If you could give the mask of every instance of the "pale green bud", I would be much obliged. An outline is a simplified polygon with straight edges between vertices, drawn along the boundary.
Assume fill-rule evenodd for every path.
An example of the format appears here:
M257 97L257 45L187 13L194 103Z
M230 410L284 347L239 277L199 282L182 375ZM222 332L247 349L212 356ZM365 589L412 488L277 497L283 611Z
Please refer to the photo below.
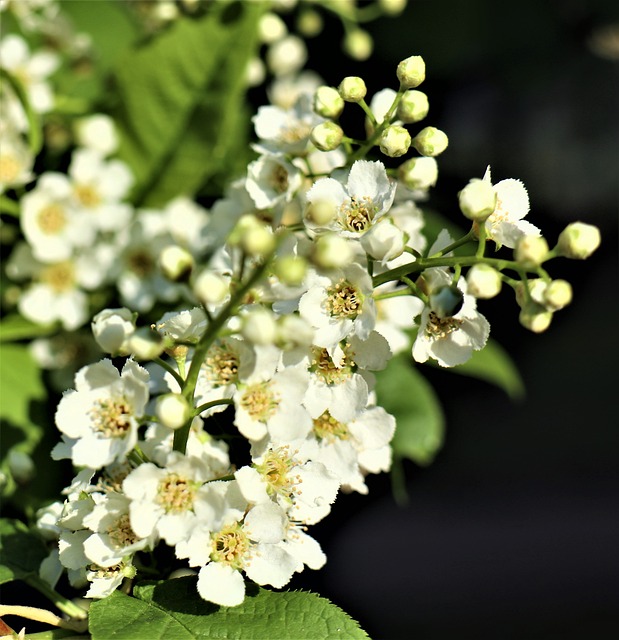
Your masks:
M425 127L415 137L412 142L413 145L421 155L425 156L434 157L439 155L448 147L448 137L444 132L434 127Z
M397 110L397 118L405 123L412 123L417 122L425 118L429 111L429 102L426 94L417 90L410 90L405 92L400 103Z
M385 14L392 16L400 14L405 8L407 4L408 0L379 0L379 5Z
M519 321L522 326L535 333L541 333L547 330L551 323L552 319L552 313L539 304L533 302L524 306L519 315Z
M176 430L182 427L190 418L192 410L186 398L180 394L174 393L169 393L157 397L155 412L161 424L170 429Z
M275 262L274 267L275 273L281 282L289 286L299 286L303 281L306 275L308 266L306 259L300 256L291 255L287 255L278 258Z
M318 266L325 269L339 268L349 264L353 256L349 241L336 234L329 233L321 236L314 242L312 257L313 262Z
M601 241L601 237L599 229L592 225L580 222L576 222L568 225L560 234L557 245L557 249L560 254L568 258L575 259L587 259L599 246Z
M546 305L551 311L556 311L561 309L571 303L573 294L572 287L569 282L561 279L557 279L550 282L544 291L543 298Z
M425 78L425 62L421 56L412 56L403 60L398 64L397 71L397 76L402 87L409 89L415 88L423 82Z
M458 199L460 208L465 217L473 221L482 222L486 220L493 212L496 206L497 198L496 192L490 183L484 180L477 179L473 179L458 193Z
M229 293L229 280L217 273L207 270L203 270L195 280L193 287L193 291L201 302L205 304L211 304L215 305L221 303Z
M422 157L409 159L401 165L398 170L398 177L407 188L413 190L425 190L435 185L438 177L438 165L435 159L431 157Z
M517 262L524 265L540 266L547 257L549 249L547 241L543 237L539 236L525 235L519 239L514 250L514 257Z
M152 360L160 356L164 349L163 338L156 332L147 327L143 327L135 331L130 337L127 342L127 351L133 355L136 359L141 361Z
M409 149L411 142L411 137L409 133L404 127L397 125L389 125L383 132L380 137L379 143L381 152L390 157L399 157L405 154Z
M344 133L341 127L334 122L326 121L313 128L309 138L316 148L322 151L330 151L336 149L341 143Z
M297 32L308 38L314 37L320 34L323 29L323 19L319 13L311 9L303 9L297 21Z
M245 214L237 221L228 238L228 243L232 245L237 245L241 243L242 239L249 231L258 227L263 224L254 214Z
M135 326L137 314L124 307L113 309L105 309L95 315L92 320L91 327L93 335L97 343L104 352L116 355L128 355L127 347L128 341L135 331Z
M314 95L313 107L315 112L320 116L331 119L336 119L342 113L345 104L343 99L337 89L323 85L317 89Z
M369 33L361 29L357 28L349 32L345 37L343 44L344 51L352 58L359 61L363 61L368 59L372 53L373 49L373 39Z
M502 285L501 275L498 271L489 265L483 264L476 264L471 267L468 272L466 277L468 288L468 292L476 298L485 299L489 299L496 296L500 292Z
M286 25L280 17L274 13L270 12L267 12L262 15L258 23L258 36L261 42L267 44L271 44L285 37L288 32Z
M159 256L159 265L164 275L170 280L174 282L178 282L187 281L190 275L194 265L193 257L189 251L177 245L169 245L162 250Z
M269 345L274 343L277 335L277 328L274 314L269 310L263 307L257 306L242 315L241 332L244 338L257 345Z
M338 90L340 95L344 101L349 102L357 103L364 99L367 93L367 88L363 79L356 76L350 76L344 78L339 85Z
M251 256L260 257L264 257L273 251L275 247L275 239L272 231L267 225L261 224L260 225L250 229L242 236L240 244L244 251Z
M325 200L318 200L309 204L306 210L306 218L318 226L324 226L333 220L336 214L336 207L331 201Z

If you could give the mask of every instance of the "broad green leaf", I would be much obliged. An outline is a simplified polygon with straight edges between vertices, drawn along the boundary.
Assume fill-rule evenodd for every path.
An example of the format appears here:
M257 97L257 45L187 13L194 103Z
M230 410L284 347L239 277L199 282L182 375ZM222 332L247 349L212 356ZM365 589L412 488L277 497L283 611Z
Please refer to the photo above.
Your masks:
M511 399L516 400L524 399L525 393L525 385L515 364L507 352L496 341L490 340L481 351L474 352L470 360L463 364L448 370L452 372L481 379L497 386L504 390Z
M444 433L444 417L440 403L432 387L415 367L407 354L401 354L391 360L387 369L378 373L376 390L379 404L396 417L397 426L392 445L395 456L410 459L422 465L429 464L442 445Z
M5 497L17 489L9 467L8 461L12 451L16 451L30 455L41 439L43 432L40 421L41 407L45 394L40 372L25 346L16 344L0 344L0 424L2 432L2 448L3 456L0 467L5 483L1 491Z
M38 575L39 564L48 554L46 547L42 539L30 532L25 524L18 520L0 519L0 585L15 580L23 580L33 575Z
M52 334L56 329L56 325L40 325L29 320L16 313L8 316L4 317L0 323L0 342L9 342L43 336Z
M209 640L213 639L242 640L287 639L321 640L341 638L352 640L369 638L355 621L325 598L306 592L273 592L250 585L243 605L231 608L221 607L202 601L197 592L195 578L181 578L157 583L146 583L135 588L136 597L130 597L118 591L91 606L89 627L93 640L144 640Z
M217 2L210 4L205 15L195 18L181 18L151 40L126 52L116 65L113 80L119 103L114 112L121 136L119 156L129 164L136 177L133 198L135 205L160 206L179 194L192 196L207 182L217 177L231 179L233 169L243 157L248 117L244 119L245 68L256 47L256 23L264 8L264 3Z

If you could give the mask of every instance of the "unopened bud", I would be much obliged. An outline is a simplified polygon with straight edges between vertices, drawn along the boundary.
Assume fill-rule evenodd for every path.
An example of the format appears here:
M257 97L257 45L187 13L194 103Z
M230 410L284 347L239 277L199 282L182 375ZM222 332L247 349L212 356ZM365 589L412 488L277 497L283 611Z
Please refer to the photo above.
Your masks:
M441 287L430 294L429 299L430 308L440 319L452 317L458 313L461 309L463 304L464 298L463 293L454 285Z
M400 14L403 11L407 4L407 0L379 0L379 5L385 14L391 16Z
M434 127L424 127L415 137L412 142L413 145L421 155L425 156L434 157L439 155L448 147L448 137L444 132Z
M336 213L336 209L333 203L328 200L316 200L308 205L307 209L305 214L306 218L318 226L325 226L334 219Z
M321 33L323 29L323 19L319 13L311 9L304 9L301 13L296 24L297 32L307 38L315 37Z
M174 282L182 282L188 279L194 265L193 257L189 251L177 245L169 245L162 250L159 257L159 264L162 271L167 278Z
M314 127L310 135L311 142L321 151L331 151L337 148L341 143L344 133L341 127L334 122L326 121Z
M315 91L313 104L314 110L318 115L326 118L335 119L341 114L345 104L343 99L337 89L327 86L321 86Z
M435 185L438 177L438 165L436 160L431 157L422 157L409 159L401 165L398 170L398 177L407 188L413 190L425 190Z
M420 121L426 117L429 111L429 102L426 94L417 90L410 90L405 92L397 108L397 118L405 123L412 123Z
M127 348L128 352L132 354L136 359L141 361L152 360L160 356L164 349L163 339L158 333L146 327L143 327L135 331L128 341Z
M394 259L403 253L405 245L404 232L388 219L383 218L375 224L362 236L360 241L363 248L372 258L385 262Z
M91 325L93 335L97 343L104 352L116 355L128 355L127 344L129 339L135 331L136 314L124 307L115 309L105 309L94 316Z
M496 206L497 199L497 195L495 190L489 182L478 179L473 179L458 193L458 199L460 208L464 216L472 221L483 222L493 213Z
M243 235L240 242L241 246L246 253L252 256L263 257L267 255L273 251L275 247L275 238L271 229L267 225L261 224L253 228L249 229Z
M288 29L282 19L276 14L268 11L267 13L263 14L258 23L258 36L261 42L267 44L271 44L285 37L288 33Z
M551 323L552 319L552 312L547 310L545 307L534 302L531 302L522 309L519 315L519 321L521 325L535 333L541 333L547 330Z
M415 88L425 80L425 62L421 56L412 56L403 60L398 64L397 71L397 76L402 87L409 89Z
M191 408L186 398L180 394L174 393L168 393L157 398L156 407L156 414L161 424L170 429L177 429L183 426L191 416Z
M471 267L468 272L466 277L468 288L468 292L476 298L485 299L489 299L496 296L500 292L502 285L501 275L498 271L489 265L483 264L476 264Z
M550 282L547 286L544 292L543 297L544 302L548 309L552 311L556 311L561 309L568 305L572 300L572 287L569 282L561 279L557 279Z
M580 222L576 222L568 225L560 234L557 245L557 249L560 254L568 258L575 259L587 259L599 246L601 241L601 237L599 229L592 225Z
M275 261L274 268L275 273L281 282L290 286L299 286L303 281L307 272L307 261L302 256L287 255L279 258Z
M373 49L373 39L369 33L361 29L354 29L347 34L343 42L343 50L352 58L359 61L363 61L368 59L372 53Z
M278 40L270 45L267 51L266 58L268 67L275 76L283 76L298 71L305 63L307 59L307 49L303 40L295 35L289 35Z
M405 154L409 149L411 142L411 137L409 133L404 127L397 125L390 125L385 129L381 135L379 142L381 152L390 157L399 157Z
M356 103L364 99L367 93L367 88L363 79L356 76L348 76L342 80L338 88L339 93L344 101Z
M228 239L228 243L232 245L236 245L240 244L243 236L251 230L256 228L263 224L254 214L246 214L241 216L230 233Z
M335 234L330 233L320 236L315 242L313 248L312 259L317 266L326 269L338 268L347 265L351 261L353 254L348 240Z
M193 290L199 300L205 304L211 304L215 305L221 303L229 293L229 280L217 273L207 270L203 270L197 277L193 285Z
M269 345L274 343L277 333L277 328L274 314L269 310L263 307L258 306L243 314L242 319L241 330L242 336L254 344L261 345Z
M514 256L516 261L521 264L526 265L539 266L547 257L549 248L546 239L540 236L525 235L519 239L514 250Z

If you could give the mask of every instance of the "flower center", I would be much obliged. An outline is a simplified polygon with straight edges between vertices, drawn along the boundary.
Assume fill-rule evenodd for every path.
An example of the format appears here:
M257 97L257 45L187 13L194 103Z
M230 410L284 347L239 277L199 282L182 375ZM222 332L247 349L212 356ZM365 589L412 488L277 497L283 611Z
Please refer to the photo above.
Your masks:
M213 550L211 554L211 560L227 564L238 571L244 567L244 559L248 552L250 547L250 542L241 525L237 522L224 528L219 532L211 535Z
M131 408L124 398L106 399L99 400L95 403L95 407L91 411L91 417L94 430L101 434L107 438L115 438L124 437L131 428L132 424Z
M140 277L146 277L150 275L154 269L155 264L151 255L146 250L138 249L129 254L127 258L127 265L130 270Z
M2 154L0 157L0 183L9 185L13 183L17 178L22 169L22 165L14 155Z
M239 357L226 342L220 345L216 345L211 348L202 367L208 381L214 386L222 386L234 383L238 380Z
M325 302L328 312L334 317L355 319L362 311L361 307L363 297L356 287L346 280L342 279L341 281L327 289L327 298Z
M288 144L293 144L308 138L311 132L311 128L307 123L299 122L285 127L281 130L280 137L281 141Z
M279 396L271 389L272 385L271 381L257 383L246 388L240 400L240 404L247 412L253 420L259 421L264 423L275 414L280 401Z
M331 385L343 383L351 377L355 363L346 354L343 360L341 367L336 366L329 354L326 348L312 347L312 358L309 370L316 375L325 383Z
M461 327L463 320L454 318L453 317L439 318L435 312L431 311L429 315L428 322L425 331L427 336L437 339L444 338Z
M351 195L350 202L346 202L341 205L340 209L342 216L341 222L344 228L350 231L358 233L365 231L371 222L378 209L373 203L371 199L367 195L360 198Z
M114 525L110 526L107 530L110 540L116 549L123 548L135 543L139 539L134 532L130 524L130 518L128 514L122 514Z
M331 443L337 439L341 440L345 440L349 439L350 435L349 431L346 425L338 421L330 415L329 411L327 410L319 417L313 420L313 432L318 440L326 440Z
M74 187L74 192L77 199L82 206L89 208L95 207L100 204L102 199L98 191L94 186L87 184L79 184Z
M289 475L290 468L293 464L288 447L283 447L275 450L270 450L265 455L261 464L256 466L256 470L262 475L267 484L267 492L271 495L281 495L289 500L294 490L294 486L299 480Z
M272 168L269 178L269 184L274 191L280 194L285 193L289 185L288 173L285 167L279 164L275 164Z
M64 209L59 204L51 204L41 209L38 213L37 218L38 226L44 234L51 235L59 233L66 225L67 219Z
M72 289L75 283L74 272L74 265L70 262L63 262L47 266L41 271L39 278L41 282L46 284L53 290L58 293Z
M158 484L158 494L157 501L164 509L168 513L178 514L179 513L192 510L194 501L195 494L199 485L175 473L170 473Z

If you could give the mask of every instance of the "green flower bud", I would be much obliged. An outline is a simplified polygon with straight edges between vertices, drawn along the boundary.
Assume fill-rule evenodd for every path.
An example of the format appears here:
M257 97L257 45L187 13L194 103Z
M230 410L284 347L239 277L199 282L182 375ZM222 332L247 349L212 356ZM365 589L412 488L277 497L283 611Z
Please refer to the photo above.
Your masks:
M545 307L534 302L531 302L522 309L519 315L519 321L522 326L535 333L541 333L547 330L551 323L552 319L552 312L548 311Z
M525 235L519 239L514 250L514 258L519 263L525 265L539 266L547 257L549 248L546 239L540 236Z
M444 132L434 127L426 127L419 132L412 142L413 145L421 155L433 157L440 155L448 146L448 137Z
M576 222L568 225L561 233L558 240L557 247L559 254L572 259L586 259L597 249L601 241L601 237L599 229L595 226L580 222Z
M307 263L306 259L300 256L291 255L287 255L278 258L275 262L274 267L275 275L285 284L291 286L299 286L303 281L307 272Z
M387 15L392 16L400 14L405 8L408 0L379 0L379 5L383 12Z
M163 339L160 334L147 327L142 327L134 332L128 340L127 351L132 354L135 359L142 361L152 360L160 356L164 349Z
M312 261L319 267L325 269L339 268L349 264L353 256L349 241L344 238L333 233L329 233L318 237L313 246Z
M373 50L373 39L369 33L361 29L358 28L351 31L346 35L342 45L345 52L352 58L359 61L367 60L370 56Z
M176 245L169 245L162 250L159 256L159 265L164 275L170 280L174 282L186 282L190 275L194 265L193 256L185 249Z
M325 200L318 200L311 203L307 207L305 215L308 220L319 226L324 226L333 220L336 214L336 210L335 206L331 201Z
M254 228L249 229L243 236L240 243L244 251L251 256L263 257L272 252L275 247L275 239L271 228L264 224L260 224Z
M409 133L404 127L397 125L390 125L382 132L379 142L381 152L390 157L399 157L405 154L409 149L411 142L411 137Z
M415 88L423 82L425 78L425 62L421 56L412 56L403 60L398 64L397 71L397 76L402 87L409 89Z
M326 118L333 119L338 118L344 107L344 101L337 89L323 85L316 90L313 103L314 111L319 115Z
M435 185L438 177L438 165L435 159L431 157L422 157L420 158L413 158L403 163L398 169L398 177L407 188L413 190L424 190Z
M229 280L218 274L205 268L197 277L193 285L193 290L199 300L205 304L218 304L222 302L229 293Z
M336 149L341 143L344 133L341 127L337 124L331 121L327 121L315 126L310 135L311 142L321 151L330 151Z
M489 265L483 264L476 264L471 267L468 272L466 277L468 288L468 292L476 298L485 299L489 299L496 296L500 292L502 285L501 275L498 271Z
M367 88L363 79L356 76L349 76L342 80L338 88L339 93L344 101L349 102L357 103L364 99L367 93Z
M484 180L477 179L473 179L458 193L458 199L460 208L465 217L473 221L482 222L486 220L493 212L496 206L497 199L497 195L495 190L490 183Z
M426 94L417 90L410 90L405 92L399 105L397 111L397 118L405 123L411 123L420 121L426 117L429 111L429 102Z
M546 288L543 295L544 302L548 309L552 311L556 311L561 309L568 305L572 300L572 288L569 282L559 279L557 279L549 283Z
M169 393L158 397L156 404L156 414L161 424L168 428L175 430L181 428L191 416L191 408L185 397L180 394L174 393Z
M312 9L303 9L297 21L297 32L307 38L315 37L321 33L323 29L323 20L320 14Z
M270 345L274 343L277 335L277 327L274 315L269 309L260 306L256 306L243 314L242 319L241 332L244 338L257 345Z

